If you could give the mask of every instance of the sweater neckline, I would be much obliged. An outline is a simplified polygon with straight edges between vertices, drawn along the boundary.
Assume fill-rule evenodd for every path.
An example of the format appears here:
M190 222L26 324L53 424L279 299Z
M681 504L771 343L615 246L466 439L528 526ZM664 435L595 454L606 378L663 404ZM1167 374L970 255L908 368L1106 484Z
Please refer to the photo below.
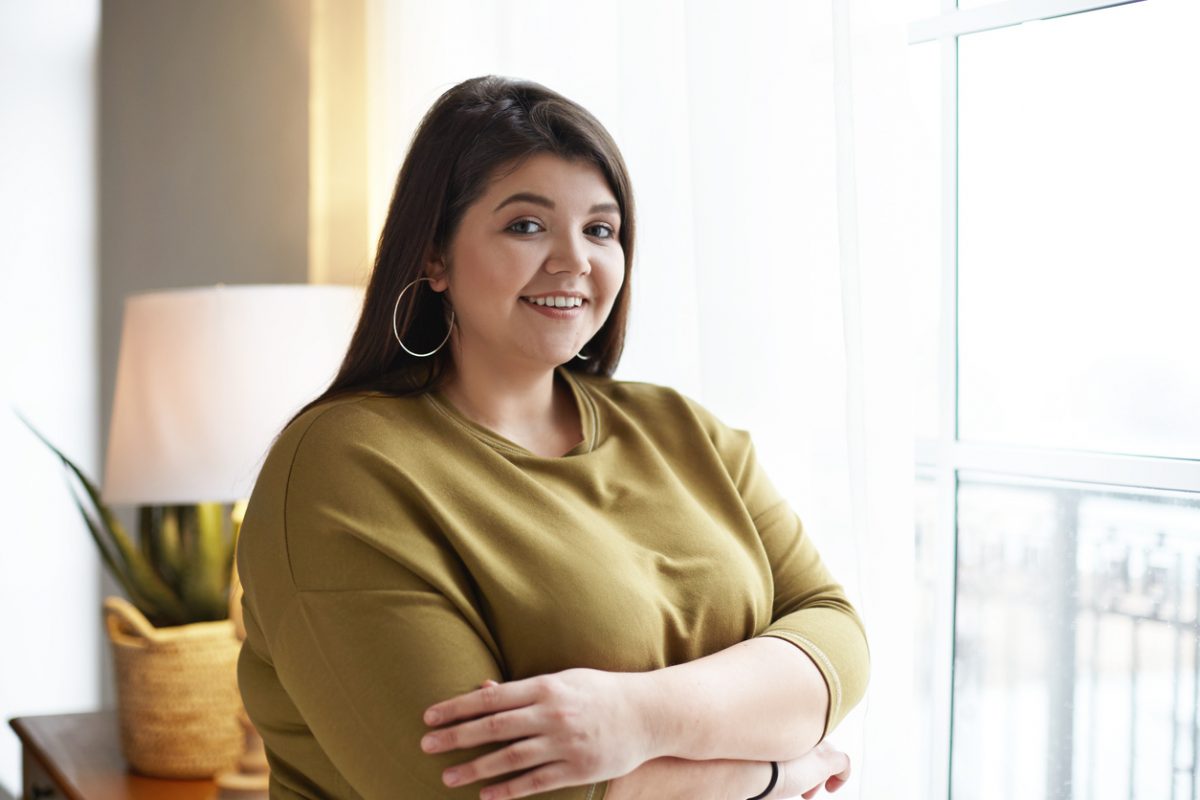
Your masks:
M439 389L431 390L424 395L433 407L451 421L496 450L529 459L552 461L588 453L595 449L599 435L598 416L595 403L583 384L571 372L560 365L554 371L566 384L574 400L579 415L583 435L581 440L562 456L541 456L467 417L452 404Z

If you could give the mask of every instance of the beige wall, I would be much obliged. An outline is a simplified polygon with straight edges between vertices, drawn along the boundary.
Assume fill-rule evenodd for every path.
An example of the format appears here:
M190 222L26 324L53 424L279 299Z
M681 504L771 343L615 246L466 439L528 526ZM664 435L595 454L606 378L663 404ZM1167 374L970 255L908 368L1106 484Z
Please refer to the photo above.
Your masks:
M364 283L369 262L365 218L365 164L362 160L365 68L361 1L332 3L327 0L104 0L101 15L99 102L99 387L101 459L107 439L124 298L138 292L219 283ZM113 705L109 657L102 653L103 704ZM120 592L105 574L102 594ZM131 509L121 517L133 525Z
M102 421L109 418L123 302L127 295L142 291L217 283L302 282L307 281L309 3L305 0L208 0L201 4L190 0L106 0L102 6L99 108L99 241Z
M367 106L368 84L365 0L311 0L310 159L310 193L309 280L314 283L365 285L371 270L376 232L368 229L368 188Z

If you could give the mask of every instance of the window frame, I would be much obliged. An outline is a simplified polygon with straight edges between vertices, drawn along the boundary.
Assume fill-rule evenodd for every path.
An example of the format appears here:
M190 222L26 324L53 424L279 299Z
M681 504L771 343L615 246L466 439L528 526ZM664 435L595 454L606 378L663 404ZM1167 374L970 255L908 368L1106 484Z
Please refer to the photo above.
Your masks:
M915 443L915 473L918 480L933 480L937 499L936 526L927 544L939 566L934 593L934 664L932 709L934 737L929 754L932 797L951 798L957 574L957 501L959 472L988 472L1036 481L1045 479L1134 489L1200 492L1200 459L1144 456L959 441L958 420L958 37L1029 22L1116 7L1144 0L1003 0L975 8L958 10L956 0L941 0L940 15L909 23L908 44L936 43L940 50L941 209L940 264L941 277L940 320L938 331L938 427L936 438L919 437Z

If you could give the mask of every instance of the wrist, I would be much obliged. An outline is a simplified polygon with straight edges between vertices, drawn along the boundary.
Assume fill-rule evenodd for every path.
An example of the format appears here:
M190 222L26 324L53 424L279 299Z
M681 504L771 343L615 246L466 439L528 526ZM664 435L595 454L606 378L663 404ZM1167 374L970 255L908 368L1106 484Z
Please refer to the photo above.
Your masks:
M778 795L777 791L782 782L782 765L768 761L749 761L744 763L751 767L746 785L740 787L737 797L743 800L754 798L761 800L770 800Z
M771 771L769 762L722 759L697 761L668 756L647 761L632 772L610 781L605 796L605 800L742 800L759 795L769 782ZM779 797L778 784L767 797L773 799Z
M670 701L662 670L630 673L632 679L630 695L642 736L644 761L675 755L672 747L674 724L674 706Z

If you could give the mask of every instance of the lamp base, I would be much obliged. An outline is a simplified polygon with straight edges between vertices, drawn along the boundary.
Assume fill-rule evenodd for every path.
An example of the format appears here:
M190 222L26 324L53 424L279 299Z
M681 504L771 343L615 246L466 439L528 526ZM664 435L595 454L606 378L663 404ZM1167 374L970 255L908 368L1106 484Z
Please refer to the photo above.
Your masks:
M213 779L219 789L218 800L268 800L270 772L263 741L242 707L238 716L244 733L244 748L236 770L227 770L217 773Z
M267 800L269 787L269 775L264 773L254 774L247 774L231 772L219 773L215 778L219 791L218 796L219 800Z

